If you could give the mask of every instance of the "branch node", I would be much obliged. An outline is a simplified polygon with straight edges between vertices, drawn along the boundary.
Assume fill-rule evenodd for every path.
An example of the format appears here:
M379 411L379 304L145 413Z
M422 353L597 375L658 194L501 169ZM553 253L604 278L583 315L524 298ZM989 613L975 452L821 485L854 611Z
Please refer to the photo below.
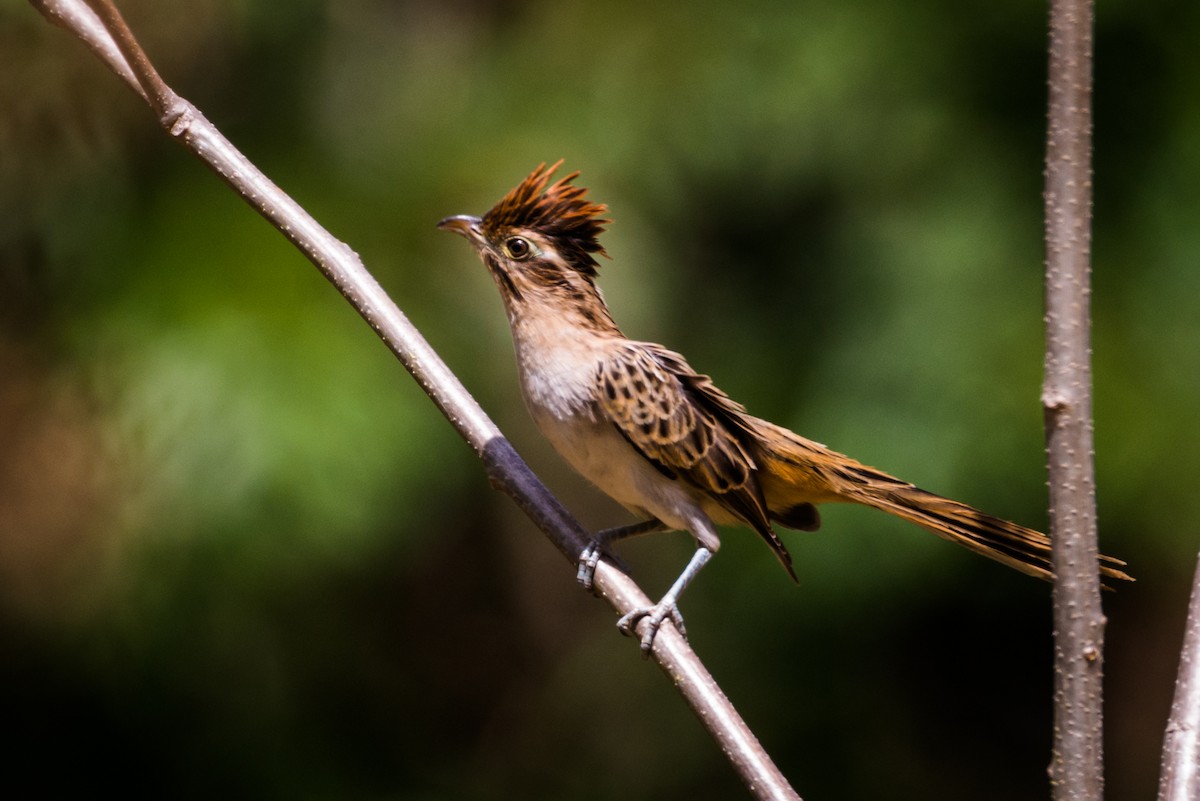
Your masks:
M161 123L173 138L180 138L191 128L195 115L193 106L182 99L177 98L168 107L160 119Z
M1069 408L1070 402L1065 393L1053 392L1048 392L1043 394L1041 401L1045 411L1053 413L1061 413Z

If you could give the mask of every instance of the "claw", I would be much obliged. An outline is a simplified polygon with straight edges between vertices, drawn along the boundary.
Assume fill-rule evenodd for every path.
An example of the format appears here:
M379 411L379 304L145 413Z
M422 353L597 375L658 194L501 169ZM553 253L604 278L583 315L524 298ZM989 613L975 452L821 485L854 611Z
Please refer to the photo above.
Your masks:
M663 524L656 519L651 518L634 524L599 531L580 554L576 580L587 590L592 591L595 571L599 562L605 555L617 565L623 567L621 561L605 551L612 542L664 529Z
M635 636L637 625L643 618L647 618L641 640L640 647L644 656L648 656L652 648L654 640L662 624L669 618L679 633L686 639L686 630L681 612L673 600L665 599L654 606L638 608L621 617L617 624L619 630L626 636Z
M592 591L595 572L598 564L603 554L600 541L594 540L580 553L577 572L577 581L588 591Z

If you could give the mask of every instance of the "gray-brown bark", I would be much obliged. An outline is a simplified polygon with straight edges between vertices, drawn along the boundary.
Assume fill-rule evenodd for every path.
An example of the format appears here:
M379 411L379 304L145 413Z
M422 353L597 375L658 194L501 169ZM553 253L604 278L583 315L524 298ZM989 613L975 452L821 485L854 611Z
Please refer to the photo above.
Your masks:
M1095 507L1091 387L1089 298L1091 227L1091 121L1093 8L1090 0L1052 0L1050 21L1049 110L1045 184L1046 260L1046 357L1043 396L1049 464L1051 531L1054 546L1055 700L1054 746L1050 773L1055 801L1096 801L1103 795L1102 707L1102 657L1105 620L1101 609Z
M509 494L574 565L589 536L524 463L488 416L369 273L354 251L329 233L243 156L192 104L177 95L163 82L110 0L30 0L50 20L75 34L148 102L167 132L191 151L302 251L340 292L400 360L459 433L482 457L493 485ZM755 798L777 801L800 800L685 640L670 626L662 627L651 654L697 714ZM595 590L621 614L652 603L630 578L611 564L601 562L593 579Z

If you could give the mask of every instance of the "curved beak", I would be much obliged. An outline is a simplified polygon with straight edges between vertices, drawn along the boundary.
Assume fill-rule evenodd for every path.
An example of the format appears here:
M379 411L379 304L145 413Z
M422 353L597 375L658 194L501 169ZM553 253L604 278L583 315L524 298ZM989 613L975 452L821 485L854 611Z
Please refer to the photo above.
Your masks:
M461 235L473 242L482 241L481 221L479 217L467 215L454 215L441 220L437 225L439 229L453 232Z

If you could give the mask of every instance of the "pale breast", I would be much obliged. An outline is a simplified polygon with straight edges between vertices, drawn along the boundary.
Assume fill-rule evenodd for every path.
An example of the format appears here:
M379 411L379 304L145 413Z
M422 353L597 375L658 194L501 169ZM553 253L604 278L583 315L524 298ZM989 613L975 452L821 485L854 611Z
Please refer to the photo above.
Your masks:
M581 475L610 497L642 519L656 518L672 529L688 531L699 538L709 528L697 525L698 520L704 518L723 524L738 522L728 511L685 480L666 475L635 449L610 422L599 417L593 409L562 417L549 413L547 409L530 403L530 412L539 428L561 456ZM708 547L715 549L717 543L714 536L706 541Z
M578 329L553 329L545 326L522 327L513 330L524 401L537 426L559 454L579 473L619 503L641 517L655 517L674 529L694 530L696 517L702 515L720 522L732 522L727 512L685 481L667 476L631 446L609 419L603 419L596 403L599 366L605 355L606 340L580 338Z

